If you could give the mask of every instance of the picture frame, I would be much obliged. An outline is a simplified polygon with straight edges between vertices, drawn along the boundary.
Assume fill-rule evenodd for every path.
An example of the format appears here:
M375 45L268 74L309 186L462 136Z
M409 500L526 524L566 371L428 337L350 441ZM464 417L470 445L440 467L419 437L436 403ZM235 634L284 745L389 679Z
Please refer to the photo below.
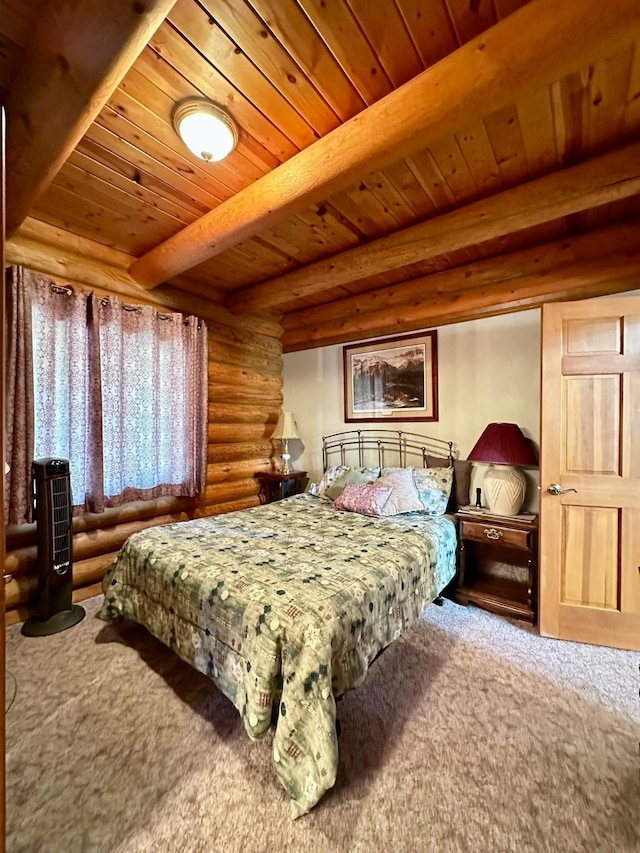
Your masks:
M405 335L343 347L344 393L345 422L438 421L437 346L437 330L417 334Z

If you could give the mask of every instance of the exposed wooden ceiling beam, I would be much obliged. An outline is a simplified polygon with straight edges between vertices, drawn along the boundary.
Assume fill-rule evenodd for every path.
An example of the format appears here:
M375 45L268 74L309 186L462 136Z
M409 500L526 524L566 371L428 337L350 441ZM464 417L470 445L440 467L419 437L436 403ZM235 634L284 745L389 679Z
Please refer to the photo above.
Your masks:
M435 257L606 203L640 193L640 142L623 149L602 156L587 162L543 177L399 231L368 244L345 251L269 281L263 282L229 296L225 304L233 311L252 311L270 309L284 305L291 300L323 292L347 283Z
M17 229L39 197L50 183L173 6L176 0L138 0L134 2L119 0L50 0L38 12L29 43L29 51L16 75L8 103L7 164L7 229L10 234Z
M385 166L426 147L430 143L508 105L518 97L557 80L599 58L608 55L640 35L640 17L637 0L574 0L570 3L559 3L555 0L533 0L487 31L330 133L137 260L129 270L134 278L149 288L200 263L336 191L348 187L365 172Z
M577 263L556 269L543 277L532 275L493 284L485 288L475 288L455 295L447 294L437 295L415 307L399 314L390 321L389 315L372 314L346 322L341 330L316 329L302 340L294 341L292 335L284 335L282 339L284 353L377 337L383 335L422 329L539 307L547 302L589 298L633 290L638 286L639 255L634 258L613 256L608 259Z
M603 258L610 254L636 253L640 221L636 219L576 235L562 237L534 246L517 250L421 277L385 286L308 308L295 311L284 315L281 322L286 335L307 328L340 324L345 318L361 316L376 311L386 311L392 322L395 311L400 306L417 303L433 295L445 293L453 294L464 287L471 288L486 286L498 281L506 281L525 275L544 273L566 264Z
M283 320L285 331L282 339L284 352L300 350L469 319L477 312L481 316L533 307L552 299L585 297L632 289L640 283L640 247L637 237L640 220L630 222L563 239L366 293L287 315Z

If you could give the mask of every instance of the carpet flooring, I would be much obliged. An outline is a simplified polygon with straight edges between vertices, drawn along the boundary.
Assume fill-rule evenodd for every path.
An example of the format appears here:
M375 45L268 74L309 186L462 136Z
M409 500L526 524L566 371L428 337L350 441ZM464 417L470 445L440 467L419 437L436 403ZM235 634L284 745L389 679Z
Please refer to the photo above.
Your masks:
M247 738L236 710L211 683L132 622L111 627L96 618L100 597L85 602L87 617L77 627L45 639L24 639L15 625L7 630L7 666L18 687L7 717L7 850L11 853L223 853L275 851L330 853L357 851L505 853L612 853L640 851L640 656L633 653L549 640L506 619L451 603L428 608L422 622L399 640L374 664L364 685L340 701L340 767L336 785L312 812L296 821L290 819L287 798L271 767L271 737L254 744Z

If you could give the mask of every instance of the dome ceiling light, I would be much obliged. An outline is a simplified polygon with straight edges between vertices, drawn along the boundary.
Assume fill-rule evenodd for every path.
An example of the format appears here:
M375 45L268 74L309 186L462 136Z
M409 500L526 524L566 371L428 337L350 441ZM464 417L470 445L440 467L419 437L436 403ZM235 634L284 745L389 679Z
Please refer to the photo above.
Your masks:
M189 98L177 104L173 112L172 120L176 132L194 155L208 162L219 161L228 155L235 147L238 141L238 128L232 118L221 108L204 98Z

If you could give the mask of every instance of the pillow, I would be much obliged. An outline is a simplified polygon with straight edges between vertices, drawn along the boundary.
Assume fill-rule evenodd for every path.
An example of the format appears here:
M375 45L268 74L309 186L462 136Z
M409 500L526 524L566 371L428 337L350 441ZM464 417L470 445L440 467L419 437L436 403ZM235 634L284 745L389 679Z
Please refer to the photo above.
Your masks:
M385 487L391 487L391 493L383 509L383 516L389 516L423 510L423 505L410 469L398 469L381 477L376 484Z
M442 469L436 474L425 469L400 468L396 469L384 469L382 478L369 485L350 483L346 484L342 493L335 501L334 508L356 512L367 515L385 517L412 512L426 512L433 515L444 514L451 487L453 474L453 469ZM421 496L416 480L420 483L425 496Z
M468 505L470 500L469 494L471 485L472 463L467 460L454 460L453 465L454 472L453 487L450 501L448 507L449 511L454 511L458 508ZM440 468L449 466L449 459L426 455L427 468Z
M387 476L394 475L399 472L407 472L411 477L419 497L420 505L417 509L430 515L440 515L445 513L452 489L454 474L454 469L449 467L434 469L407 467L409 468L383 468L381 480L386 480Z
M333 505L334 509L354 512L370 516L380 517L392 491L391 487L379 486L378 482L370 484L347 484L341 494L336 499Z
M354 470L368 475L368 481L376 480L380 474L380 468L360 467L351 468L351 466L339 465L330 467L326 470L320 482L318 483L311 483L308 488L308 492L314 495L324 495L326 490L340 477L349 470Z
M351 484L364 484L371 483L374 479L367 473L365 473L356 468L349 468L341 475L333 481L332 485L324 489L324 495L332 500L338 498L343 491L346 485Z
M413 476L425 513L432 515L441 515L446 512L452 491L454 476L454 469L450 467L445 468L423 469L413 468Z
M333 466L327 469L319 483L310 483L308 487L309 492L314 495L324 495L325 490L332 485L334 481L348 470L347 466L341 465Z

